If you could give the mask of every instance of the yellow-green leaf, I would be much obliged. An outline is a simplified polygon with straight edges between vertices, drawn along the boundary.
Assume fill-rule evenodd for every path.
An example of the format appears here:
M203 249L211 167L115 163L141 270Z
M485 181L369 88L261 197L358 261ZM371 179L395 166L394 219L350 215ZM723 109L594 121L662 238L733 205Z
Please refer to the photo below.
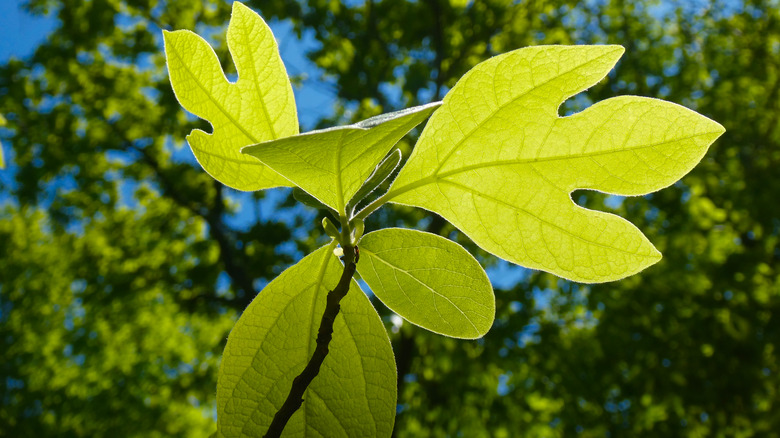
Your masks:
M401 138L430 115L442 103L436 102L430 104L411 108L370 118L356 124L325 129L263 143L244 148L244 153L255 157L325 204L333 208L340 213L345 213L346 204L358 190L380 161Z
M485 272L476 259L461 246L438 235L412 230L389 228L370 233L364 236L360 242L360 256L358 271L374 293L386 306L410 322L437 333L453 337L473 339L483 336L491 328L495 314L495 300L491 284Z
M558 117L558 107L564 100L602 80L624 52L621 46L541 46L517 50L485 61L467 73L447 95L441 108L432 116L413 153L385 199L438 212L485 249L506 260L580 282L600 282L621 279L659 261L661 255L634 225L615 215L584 209L572 202L570 194L574 189L590 189L618 195L641 195L669 186L691 170L701 159L710 144L725 131L720 124L678 105L654 99L629 96L608 99L572 116Z
M238 79L234 84L228 81L211 46L197 34L186 30L171 32L164 31L165 50L172 86L181 105L193 114L210 122L213 128L213 134L194 129L187 139L198 161L211 176L228 186L241 190L253 190L290 185L287 180L255 159L239 153L244 146L298 134L297 114L291 85L280 56L276 42L270 29L260 16L239 2L234 2L232 15L227 32L227 43L238 73Z
M302 371L316 347L316 338L328 291L338 283L343 267L332 253L332 245L319 249L285 271L264 288L245 311L228 338L220 370L217 391L218 430L223 437L258 437L264 435L273 417L286 398L294 378ZM396 374L394 358L389 340L379 315L354 280L349 291L341 303L341 311L335 321L333 339L319 373L305 393L303 405L291 418L282 436L373 437L389 437L392 431L396 406Z

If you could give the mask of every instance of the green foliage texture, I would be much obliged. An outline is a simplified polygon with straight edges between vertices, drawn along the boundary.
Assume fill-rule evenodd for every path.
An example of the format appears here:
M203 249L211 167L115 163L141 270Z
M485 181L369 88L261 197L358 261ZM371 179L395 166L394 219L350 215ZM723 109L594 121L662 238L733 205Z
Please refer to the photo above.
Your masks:
M587 210L614 213L635 224L664 255L663 261L618 283L578 285L541 271L513 270L515 281L499 282L495 292L495 322L483 340L467 341L440 336L395 319L396 296L384 296L365 271L372 258L369 232L359 268L378 299L370 298L390 334L398 370L395 436L775 436L780 429L778 344L780 337L778 167L780 163L780 9L775 1L664 2L625 0L603 2L373 1L360 3L314 0L295 2L247 2L267 20L288 19L293 31L319 42L308 53L337 104L333 116L320 121L317 128L348 124L382 113L458 95L459 78L492 56L540 44L618 44L627 48L614 73L585 92L552 104L551 117L601 111L613 96L640 95L676 102L723 123L727 131L698 166L680 182L651 195L622 199L592 191L575 191L571 198ZM230 330L259 290L292 264L328 240L317 224L327 212L297 209L291 199L264 192L242 194L213 181L182 149L188 131L210 151L217 145L252 182L251 172L266 174L266 187L293 184L232 146L256 136L257 142L296 135L299 124L288 120L276 137L258 137L268 119L261 115L208 125L182 113L166 75L161 29L196 29L216 50L198 42L183 44L216 67L202 83L251 96L253 90L241 80L256 73L238 43L249 34L225 32L232 6L220 1L175 0L160 8L150 1L30 0L30 11L57 15L57 29L28 59L13 59L0 66L0 111L9 122L0 132L8 168L2 171L0 242L0 436L207 436L216 430L218 362ZM470 226L480 219L456 216L411 195L389 200L433 209L459 227L420 209L386 208L366 218L367 230L398 226L423 229L464 244L484 266L508 269ZM634 195L629 186L607 189L562 178L550 185ZM274 102L294 117L289 83L280 83ZM570 278L588 280L554 270L569 263L540 258L537 267ZM221 167L209 168L209 156L195 156L215 178ZM447 322L408 319L430 329ZM397 145L408 158L413 141L404 139ZM249 191L242 181L223 181L232 187ZM292 70L293 84L310 82ZM441 106L425 131L446 113ZM568 166L582 176L586 162ZM701 126L702 137L715 134L711 126ZM444 166L462 165L455 154ZM374 241L374 255L388 242ZM252 219L238 223L237 212Z

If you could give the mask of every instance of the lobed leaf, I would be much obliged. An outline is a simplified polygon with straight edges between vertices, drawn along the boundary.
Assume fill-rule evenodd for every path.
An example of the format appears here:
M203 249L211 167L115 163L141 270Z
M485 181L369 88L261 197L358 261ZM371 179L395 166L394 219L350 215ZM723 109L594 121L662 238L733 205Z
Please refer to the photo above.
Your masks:
M198 161L210 175L224 184L239 190L254 190L291 185L286 179L256 160L241 154L240 149L247 145L298 134L298 123L294 98L290 82L280 57L276 42L270 29L260 16L239 2L234 2L227 34L227 43L239 76L235 83L229 83L221 68L217 57L210 45L195 33L185 30L170 32L164 31L165 50L171 82L177 98L182 106L193 114L210 122L213 128L213 134L194 129L187 139Z
M414 230L391 228L369 233L360 240L360 259L357 269L376 296L389 308L414 324L440 334L458 338L474 339L483 336L491 328L495 315L495 300L492 288L486 273L474 257L459 245L438 235Z
M319 249L285 271L264 288L245 311L230 334L222 360L217 389L218 430L223 437L263 436L273 417L286 398L293 380L303 369L314 351L317 333L327 294L338 283L343 267L333 254L331 245ZM323 363L319 373L305 393L303 406L291 417L282 436L391 436L396 406L396 375L394 358L389 340L381 320L368 299L353 279L350 290L341 303L341 311L335 322L329 354Z
M485 61L466 74L448 94L427 125L411 157L385 197L396 202L438 212L486 250L506 260L580 282L601 282L615 280L635 273L660 260L660 254L634 225L615 215L579 208L569 196L576 189L590 189L618 195L642 195L669 186L691 170L701 159L710 144L725 131L720 124L678 105L654 99L629 96L608 99L572 116L558 117L558 107L564 100L600 81L624 52L621 46L541 46L521 49Z
M429 116L442 103L436 102L374 117L355 124L320 130L250 146L243 149L243 153L251 155L327 205L344 214L347 203L366 180L379 162L400 139Z

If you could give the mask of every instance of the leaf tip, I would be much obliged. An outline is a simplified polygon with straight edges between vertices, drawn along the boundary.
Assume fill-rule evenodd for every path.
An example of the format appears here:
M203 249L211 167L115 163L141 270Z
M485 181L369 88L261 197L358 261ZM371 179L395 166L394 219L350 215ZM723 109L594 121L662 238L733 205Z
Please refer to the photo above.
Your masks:
M162 29L163 41L166 53L167 56L167 54L168 46L171 41L170 41L173 36L173 32L166 29Z
M604 45L604 55L609 58L613 67L624 54L626 49L620 45Z
M178 42L181 47L181 38L186 38L186 34L192 34L199 38L201 37L193 32L184 29L171 31L164 29L162 30L163 36L164 49L166 56L166 60L170 60L171 51L176 52L178 49L174 46L176 46Z
M232 5L232 9L231 13L233 16L241 14L245 14L248 12L253 12L250 8L245 5L241 2L237 1L234 1Z
M244 155L249 155L254 156L253 152L259 149L260 144L251 144L253 145L249 145L239 148L239 152Z
M716 139L722 135L726 132L726 128L718 122L711 119L709 119L712 124L714 128L714 133L716 133L717 134Z
M260 20L265 27L267 27L267 23L265 21L262 16L249 7L242 3L238 1L234 1L232 5L231 18L231 24L233 24L233 20ZM229 25L229 29L228 32L231 32L231 29L235 26Z
M650 264L649 262L648 267L653 265L659 262L663 257L662 253L653 245L651 243L652 251L652 252L649 258L650 260Z

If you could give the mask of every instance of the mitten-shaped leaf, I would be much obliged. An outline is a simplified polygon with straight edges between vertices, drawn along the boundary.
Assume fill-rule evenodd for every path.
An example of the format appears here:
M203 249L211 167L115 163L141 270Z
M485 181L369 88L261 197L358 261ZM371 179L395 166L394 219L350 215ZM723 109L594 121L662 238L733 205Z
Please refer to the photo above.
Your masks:
M227 43L238 73L238 79L234 84L228 81L211 46L201 36L186 30L164 33L165 49L172 86L181 105L190 112L210 122L214 132L210 134L195 129L187 139L198 161L211 176L228 186L241 190L252 190L291 185L288 181L256 160L240 153L241 147L265 141L298 134L297 114L291 85L278 51L278 47L270 29L261 17L239 2L234 2L232 15L227 32Z
M718 123L676 104L648 98L625 96L603 101L569 117L558 117L558 107L565 99L595 84L609 72L624 51L620 46L541 46L517 50L485 61L467 73L447 95L441 108L432 116L413 153L385 199L438 212L485 249L506 260L580 282L600 282L621 279L659 261L661 255L634 225L615 215L585 209L576 205L569 195L576 189L590 189L618 195L642 195L669 186L691 170L701 159L710 144L725 131Z
M343 268L329 246L321 248L285 271L265 287L245 311L230 334L221 364L217 390L218 429L223 437L250 437L263 436L275 414L286 398L294 378L302 371L316 347L316 337L328 293L339 281ZM349 292L341 302L341 311L335 320L334 331L328 354L317 376L305 392L303 405L291 418L282 436L345 436L356 437L391 436L396 406L396 374L394 358L389 340L379 316L356 282L352 281Z
M495 300L492 288L486 273L475 259L461 246L438 235L418 231L401 229L383 229L364 236L360 242L360 260L357 267L360 274L377 297L392 310L410 322L437 333L453 337L474 339L483 336L491 328L495 314Z
M243 149L244 153L255 157L327 205L344 214L347 203L370 175L375 167L396 143L413 128L427 118L441 103L437 102L371 118L356 124L325 129L254 145Z

